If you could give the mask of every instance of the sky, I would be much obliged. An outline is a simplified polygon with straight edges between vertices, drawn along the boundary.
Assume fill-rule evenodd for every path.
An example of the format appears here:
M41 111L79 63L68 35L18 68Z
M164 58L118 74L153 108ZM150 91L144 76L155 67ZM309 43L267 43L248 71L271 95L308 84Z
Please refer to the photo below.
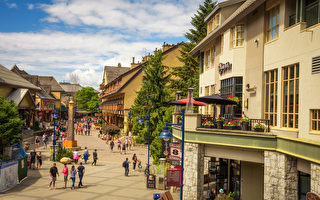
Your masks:
M81 85L97 88L101 84L104 66L116 66L119 62L123 66L130 66L133 57L138 61L142 61L142 57L162 46L163 42L173 44L187 40L183 34L191 28L190 21L202 0L15 0L0 0L0 64L10 69L16 64L20 68L33 75L52 75L59 81L70 81L70 74L77 74Z

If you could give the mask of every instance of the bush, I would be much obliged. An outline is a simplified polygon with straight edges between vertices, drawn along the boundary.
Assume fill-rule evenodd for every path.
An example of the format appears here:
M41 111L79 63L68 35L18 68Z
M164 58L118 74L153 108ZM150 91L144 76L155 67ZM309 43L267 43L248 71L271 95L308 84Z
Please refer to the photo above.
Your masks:
M73 159L73 152L69 151L68 151L64 148L62 149L60 149L56 155L56 160L59 161L64 157L67 157Z
M33 128L34 131L36 131L40 130L39 123L39 121L35 121Z

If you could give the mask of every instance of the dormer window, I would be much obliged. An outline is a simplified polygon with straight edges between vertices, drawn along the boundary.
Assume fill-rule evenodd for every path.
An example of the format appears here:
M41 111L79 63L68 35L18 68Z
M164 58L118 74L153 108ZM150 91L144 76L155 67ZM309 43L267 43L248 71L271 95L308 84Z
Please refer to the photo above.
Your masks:
M220 14L216 14L214 18L214 26L215 28L220 25Z

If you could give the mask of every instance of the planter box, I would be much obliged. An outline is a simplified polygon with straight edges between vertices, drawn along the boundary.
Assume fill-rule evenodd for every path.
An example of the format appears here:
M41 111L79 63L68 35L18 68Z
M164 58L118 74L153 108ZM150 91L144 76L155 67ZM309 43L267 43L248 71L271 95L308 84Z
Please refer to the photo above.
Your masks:
M223 129L223 126L224 122L223 121L220 121L216 122L216 128L219 129Z
M263 128L255 128L255 130L254 128L255 132L264 132L265 129Z
M243 122L241 125L241 130L245 131L249 131L249 123L247 122Z

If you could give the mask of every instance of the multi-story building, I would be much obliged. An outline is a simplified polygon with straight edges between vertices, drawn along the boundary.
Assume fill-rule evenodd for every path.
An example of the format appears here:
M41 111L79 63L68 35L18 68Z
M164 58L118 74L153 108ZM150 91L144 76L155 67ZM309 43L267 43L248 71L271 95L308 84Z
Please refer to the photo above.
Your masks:
M143 67L146 63L150 56L145 56L141 63L135 63L134 57L130 68L125 68L120 65L117 67L112 67L106 66L105 68L103 82L100 87L101 91L100 97L102 100L101 108L105 121L109 124L115 125L123 129L126 133L129 129L128 124L128 114L132 105L133 105L134 101L137 96L137 92L141 89L143 81ZM163 60L162 63L170 69L174 67L182 66L183 65L177 57L181 55L180 53L179 44L173 45L168 44L164 43L162 47ZM119 75L115 76L116 73L119 73Z
M270 132L259 133L248 131L201 128L201 115L186 115L185 151L185 199L202 199L203 192L204 174L207 173L206 180L212 186L234 192L236 199L306 199L306 192L312 192L320 195L320 154L320 104L319 100L320 70L320 5L319 0L304 1L300 0L252 0L242 1L231 0L218 3L206 19L208 26L208 34L190 53L199 56L200 61L200 95L205 96L213 93L217 93L223 96L236 96L241 101L235 106L217 106L217 113L233 119L241 117L243 113L251 119L258 119L266 124L270 123ZM173 132L176 138L181 138L181 130L174 127ZM210 107L201 110L201 114L212 114Z

